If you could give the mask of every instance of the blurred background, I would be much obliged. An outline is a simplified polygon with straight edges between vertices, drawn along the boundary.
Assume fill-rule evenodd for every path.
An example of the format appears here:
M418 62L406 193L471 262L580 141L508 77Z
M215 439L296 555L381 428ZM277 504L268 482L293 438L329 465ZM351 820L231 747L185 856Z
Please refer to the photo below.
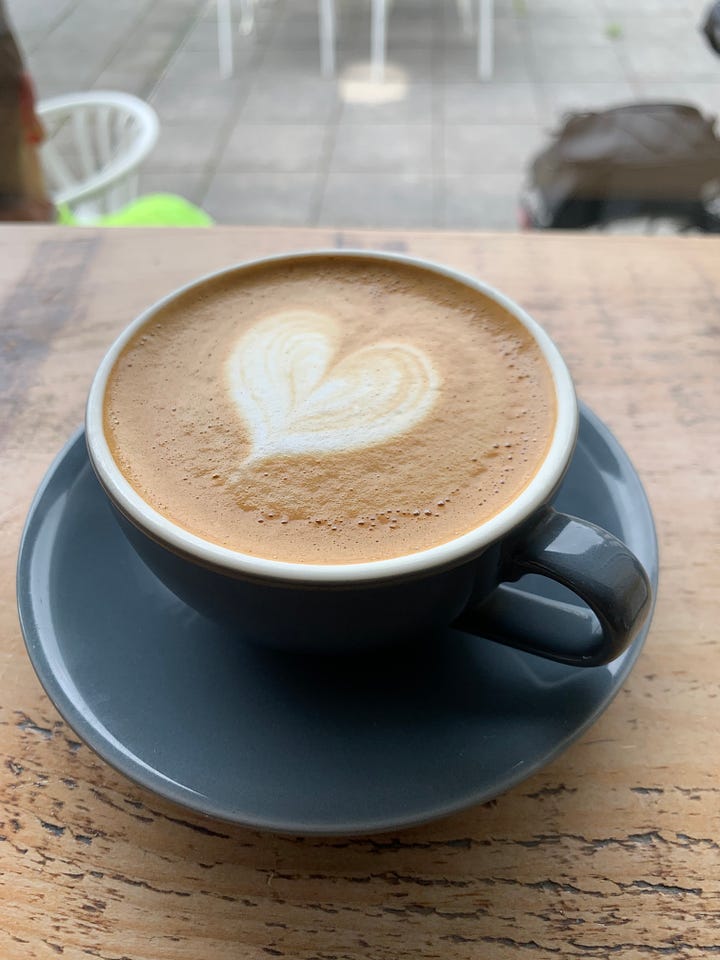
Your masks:
M107 90L130 93L149 103L159 118L158 140L139 165L139 193L174 193L205 210L217 223L365 227L516 229L520 221L520 199L533 157L550 141L567 111L591 110L638 101L680 101L711 115L720 114L720 59L701 32L709 0L393 0L94 0L5 0L6 11L40 101L82 91Z

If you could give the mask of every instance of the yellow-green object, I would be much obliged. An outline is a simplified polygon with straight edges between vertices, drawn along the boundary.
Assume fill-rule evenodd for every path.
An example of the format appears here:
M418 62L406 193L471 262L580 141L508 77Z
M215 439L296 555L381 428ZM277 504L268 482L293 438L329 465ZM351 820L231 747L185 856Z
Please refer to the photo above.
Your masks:
M212 226L214 221L205 211L179 196L171 194L152 194L140 197L114 213L100 216L91 225L108 226ZM58 206L57 222L64 225L75 225L79 222L66 203Z
M75 225L77 222L75 218L67 204L58 204L56 207L56 222L61 225Z

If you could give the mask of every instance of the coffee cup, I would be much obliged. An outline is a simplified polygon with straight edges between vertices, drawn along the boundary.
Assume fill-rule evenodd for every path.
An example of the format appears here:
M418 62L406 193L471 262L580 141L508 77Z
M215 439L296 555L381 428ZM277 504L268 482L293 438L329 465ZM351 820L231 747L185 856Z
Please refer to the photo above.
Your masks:
M139 315L110 347L92 382L85 415L89 459L131 544L150 569L187 605L236 631L240 639L297 652L346 654L426 638L450 626L569 665L594 666L612 661L629 645L651 610L651 586L640 562L618 538L583 519L559 513L551 504L574 453L579 409L569 369L546 332L517 304L485 283L446 267L397 254L350 251L320 251L265 258L208 275L172 293ZM504 589L528 572L551 578L578 595L585 605L564 604Z

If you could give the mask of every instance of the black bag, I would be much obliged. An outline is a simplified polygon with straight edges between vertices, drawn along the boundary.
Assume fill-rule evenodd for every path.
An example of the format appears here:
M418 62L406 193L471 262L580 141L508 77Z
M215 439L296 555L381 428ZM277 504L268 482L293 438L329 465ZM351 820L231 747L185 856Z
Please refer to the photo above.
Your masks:
M710 45L714 51L720 54L720 0L709 7L703 31Z
M695 107L681 104L638 103L597 112L569 115L552 143L532 161L529 188L524 198L524 206L532 226L540 228L580 228L635 216L671 216L701 230L720 231L720 218L713 213L713 203L720 194L720 141L714 132L714 119L705 118Z

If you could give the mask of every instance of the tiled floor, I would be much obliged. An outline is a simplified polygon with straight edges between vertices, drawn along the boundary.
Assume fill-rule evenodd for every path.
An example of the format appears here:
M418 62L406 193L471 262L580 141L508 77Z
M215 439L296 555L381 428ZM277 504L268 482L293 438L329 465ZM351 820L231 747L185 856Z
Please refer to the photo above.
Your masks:
M162 132L157 148L144 166L142 189L175 191L204 206L218 221L231 223L484 228L512 228L516 225L518 195L530 160L566 110L594 108L635 99L681 99L720 114L720 58L712 53L698 30L707 0L495 0L495 73L487 84L476 81L474 42L462 33L454 0L394 0L389 20L386 84L371 83L369 72L369 0L337 0L339 15L336 78L320 78L317 0L259 0L256 30L249 38L235 34L235 74L230 80L218 76L215 0L7 0L41 97L91 87L127 90L150 100L160 115Z

